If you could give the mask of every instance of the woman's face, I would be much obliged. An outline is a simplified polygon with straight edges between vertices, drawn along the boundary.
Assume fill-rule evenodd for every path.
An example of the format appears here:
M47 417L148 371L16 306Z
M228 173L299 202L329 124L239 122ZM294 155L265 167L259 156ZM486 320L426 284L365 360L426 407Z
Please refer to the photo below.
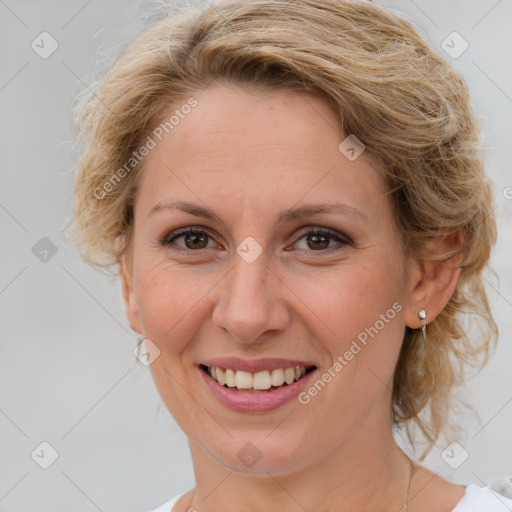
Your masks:
M412 287L407 278L406 265L385 184L364 152L358 157L347 142L339 149L347 134L341 133L336 116L323 101L306 94L272 91L256 95L245 88L216 84L192 95L197 102L194 108L178 109L188 101L172 106L166 119L179 109L179 121L145 158L143 177L136 196L134 237L125 290L126 307L131 325L161 351L150 367L161 398L193 444L229 470L257 474L282 474L320 462L357 437L368 443L388 435L393 372L403 337L405 300ZM222 386L203 370L202 365L245 372L221 372L240 386L275 387L250 393ZM294 384L279 384L295 365L316 368Z

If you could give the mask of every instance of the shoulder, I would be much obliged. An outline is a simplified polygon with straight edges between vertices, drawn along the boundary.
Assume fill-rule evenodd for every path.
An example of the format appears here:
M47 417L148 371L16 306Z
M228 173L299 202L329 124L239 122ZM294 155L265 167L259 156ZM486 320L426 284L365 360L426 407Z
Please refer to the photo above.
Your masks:
M416 472L411 483L410 495L414 498L414 508L419 512L430 512L434 510L449 512L512 512L512 500L495 492L490 487L480 487L474 484L470 484L465 487L451 483L415 461Z
M462 499L452 511L453 512L510 512L512 509L512 499L507 498L495 492L488 487L480 487L474 484L471 484L466 487L466 493Z
M488 487L480 487L474 484L469 484L465 489L463 497L450 512L512 512L512 499L507 498L502 495L495 492ZM183 492L150 512L171 512L172 507L176 504L179 499L187 493Z
M171 512L172 507L176 504L179 499L186 493L184 492L180 494L175 496L168 501L161 505L157 508L150 511L151 512Z

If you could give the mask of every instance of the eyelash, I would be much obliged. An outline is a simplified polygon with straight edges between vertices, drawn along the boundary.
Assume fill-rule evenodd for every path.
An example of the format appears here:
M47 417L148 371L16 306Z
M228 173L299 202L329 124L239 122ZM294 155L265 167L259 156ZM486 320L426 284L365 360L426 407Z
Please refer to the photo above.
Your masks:
M172 243L177 239L183 237L188 234L199 234L203 233L212 239L214 238L207 229L200 227L186 227L167 234L160 240L160 244L164 247L179 253L201 253L210 249L207 248L199 249L195 250L186 248L171 247ZM299 249L300 252L317 253L324 254L332 252L334 250L340 250L344 246L353 244L352 240L348 237L344 235L340 235L330 230L323 228L314 228L307 231L303 231L297 240L294 245L300 240L308 236L315 235L325 236L340 243L340 246L336 248L329 247L325 249L317 250L310 249L310 250Z

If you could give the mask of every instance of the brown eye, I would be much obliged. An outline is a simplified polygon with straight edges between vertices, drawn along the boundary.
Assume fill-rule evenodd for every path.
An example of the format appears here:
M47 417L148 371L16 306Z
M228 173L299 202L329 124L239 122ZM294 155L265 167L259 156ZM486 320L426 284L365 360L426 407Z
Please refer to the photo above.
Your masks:
M203 249L207 247L208 241L209 236L203 232L191 232L184 235L184 242L187 248L192 249Z
M317 250L322 250L328 248L330 240L328 239L331 237L324 235L312 234L307 236L308 244L310 248Z
M325 229L316 229L305 232L298 240L295 245L299 251L312 252L329 252L332 250L342 249L344 246L352 244L348 238Z
M193 229L189 229L176 232L174 232L166 236L162 242L162 245L168 247L175 245L177 250L187 250L196 251L211 248L207 246L212 237L203 230ZM181 240L179 243L176 241Z

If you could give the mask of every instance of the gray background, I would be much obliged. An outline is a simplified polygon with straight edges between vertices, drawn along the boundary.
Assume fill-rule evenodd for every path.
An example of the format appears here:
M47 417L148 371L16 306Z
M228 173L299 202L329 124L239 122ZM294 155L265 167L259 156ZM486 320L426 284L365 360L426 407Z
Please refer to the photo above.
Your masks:
M2 240L0 275L0 511L146 511L195 485L186 439L161 402L147 368L137 362L133 354L137 339L124 316L119 282L95 272L80 260L77 249L66 244L63 238L71 213L71 192L76 154L71 133L70 110L73 97L93 79L121 42L142 24L157 3L151 2L81 0L65 1L0 0L1 75L0 80L1 135L0 140L0 221ZM485 485L512 474L512 346L510 338L512 331L512 187L511 157L512 139L512 0L376 0L403 13L468 80L477 109L484 117L484 144L487 149L488 171L496 181L500 238L491 261L501 283L487 274L491 304L500 329L500 344L488 367L463 390L461 395L474 406L479 416L467 415L460 420L467 434L458 440L470 456L458 469L452 469L440 455L445 446L435 448L424 464L455 483ZM470 44L468 50L455 60L445 54L440 43L455 30ZM43 30L51 34L59 48L44 60L30 46ZM49 460L50 450L39 445L46 440L59 454L48 470L37 464ZM57 252L42 252L48 245L50 239Z

